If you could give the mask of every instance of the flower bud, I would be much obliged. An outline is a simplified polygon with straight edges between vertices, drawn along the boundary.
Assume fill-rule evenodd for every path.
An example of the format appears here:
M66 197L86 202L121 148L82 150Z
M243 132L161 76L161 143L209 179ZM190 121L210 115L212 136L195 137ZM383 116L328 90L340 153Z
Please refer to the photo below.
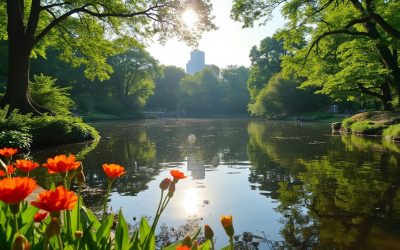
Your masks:
M10 210L13 214L17 214L20 210L20 203L14 203L16 204L11 204L9 205L10 209Z
M171 198L173 195L175 191L175 183L173 182L172 181L169 187L168 196Z
M207 223L204 227L204 230L205 238L212 241L214 236L214 233L210 226Z
M171 181L171 179L167 178L165 178L160 184L159 186L162 191L163 189L163 191L169 188Z
M230 216L222 216L221 219L221 223L224 229L228 236L232 238L234 234L234 230L232 220L232 215L228 215Z
M183 240L182 242L182 246L185 246L192 247L192 240L190 236L186 236Z
M12 246L12 250L28 250L30 249L30 245L28 241L23 234L19 234L16 238Z
M76 176L79 187L80 186L84 185L85 181L86 183L86 178L83 172L83 170L79 170L81 171L78 171Z
M55 235L59 235L61 230L60 227L59 219L55 217L52 217L51 220L50 224L47 226L46 230L46 234L48 238L50 238Z
M75 234L75 238L79 239L82 238L83 234L83 231L76 231Z

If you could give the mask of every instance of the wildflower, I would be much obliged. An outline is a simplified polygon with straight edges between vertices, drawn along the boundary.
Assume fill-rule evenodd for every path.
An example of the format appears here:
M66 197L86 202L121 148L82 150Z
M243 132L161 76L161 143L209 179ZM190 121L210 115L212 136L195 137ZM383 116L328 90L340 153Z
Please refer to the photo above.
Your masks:
M160 184L160 186L159 184L160 189L164 191L164 190L168 189L169 185L170 187L171 179L167 178L165 178Z
M34 162L30 160L26 160L22 159L24 160L16 160L16 163L14 164L16 168L24 172L29 172L38 167L40 165L36 162Z
M49 158L48 157L47 162L42 165L48 169L48 173L52 174L57 173L62 173L67 172L71 170L75 170L79 167L80 163L75 161L75 156L73 155L69 155L68 157L65 155L58 155L53 158Z
M1 155L7 158L7 157L11 157L18 152L18 149L14 148L2 148L4 149L0 149L0 155Z
M46 218L48 214L49 213L45 212L40 213L42 212L37 212L34 216L34 221L36 222L40 222L42 221Z
M54 190L44 191L40 193L37 201L30 202L32 205L37 207L43 210L45 210L51 213L54 212L58 212L62 210L72 210L78 200L78 196L72 191L67 191L63 186L59 186Z
M181 179L186 178L186 177L183 172L182 172L178 170L170 170L170 173L172 177L173 177L175 182L176 182Z
M22 201L34 191L37 187L36 182L34 179L26 177L15 177L13 178L7 178L0 180L0 200L8 204L13 205L19 204Z
M232 220L232 215L227 215L229 216L222 216L221 219L221 223L226 232L229 237L233 237L234 233L234 230Z
M121 176L125 174L126 172L124 167L116 164L103 164L103 169L109 180L112 181L116 178Z

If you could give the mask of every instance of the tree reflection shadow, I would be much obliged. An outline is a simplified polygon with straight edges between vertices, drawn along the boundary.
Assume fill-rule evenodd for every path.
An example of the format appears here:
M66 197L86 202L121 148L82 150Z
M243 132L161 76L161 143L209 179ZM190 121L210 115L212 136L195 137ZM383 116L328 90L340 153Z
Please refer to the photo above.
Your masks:
M303 249L313 248L332 249L369 249L379 248L394 249L400 241L400 156L378 141L357 137L331 137L328 142L330 147L310 147L306 141L299 140L295 141L276 140L274 136L277 132L261 123L251 123L248 128L249 135L248 152L252 165L251 173L249 178L251 183L256 183L260 191L267 191L268 196L277 200L279 204L276 210L282 214L281 222L283 226L280 231L285 242L276 242L276 247Z

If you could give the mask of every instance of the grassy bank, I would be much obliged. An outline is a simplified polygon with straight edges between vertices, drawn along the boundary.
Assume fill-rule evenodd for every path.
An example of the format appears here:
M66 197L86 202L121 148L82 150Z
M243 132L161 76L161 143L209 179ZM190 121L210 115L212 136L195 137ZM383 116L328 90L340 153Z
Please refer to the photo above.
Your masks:
M382 136L386 139L396 141L400 141L400 112L378 111L371 111L358 114L343 120L342 123L341 131L344 132L361 135L371 135Z

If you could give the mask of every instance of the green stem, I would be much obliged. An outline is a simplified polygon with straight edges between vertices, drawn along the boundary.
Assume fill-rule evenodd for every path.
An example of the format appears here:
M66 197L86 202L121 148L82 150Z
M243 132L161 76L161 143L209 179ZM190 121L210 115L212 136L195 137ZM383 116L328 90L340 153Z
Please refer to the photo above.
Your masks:
M18 221L17 214L14 214L14 233L17 233L19 230L18 225Z
M63 245L62 240L60 234L57 234L57 237L60 248L60 250L63 250Z
M103 212L102 221L104 221L106 214L106 210L107 206L108 198L111 188L111 182L109 181L108 180L107 191L104 201L103 206Z
M230 249L233 250L234 250L233 238L231 236L229 240L230 244Z
M77 221L77 230L80 230L80 212L82 204L81 203L81 185L79 185L78 192L78 206Z
M46 235L45 244L44 250L48 250L49 246L49 237L47 236Z
M161 205L163 198L163 192L165 191L161 190L161 196L158 206L156 213L156 217L157 216L161 207Z
M209 240L211 241L211 249L214 250L215 250L215 248L214 244L213 239Z

